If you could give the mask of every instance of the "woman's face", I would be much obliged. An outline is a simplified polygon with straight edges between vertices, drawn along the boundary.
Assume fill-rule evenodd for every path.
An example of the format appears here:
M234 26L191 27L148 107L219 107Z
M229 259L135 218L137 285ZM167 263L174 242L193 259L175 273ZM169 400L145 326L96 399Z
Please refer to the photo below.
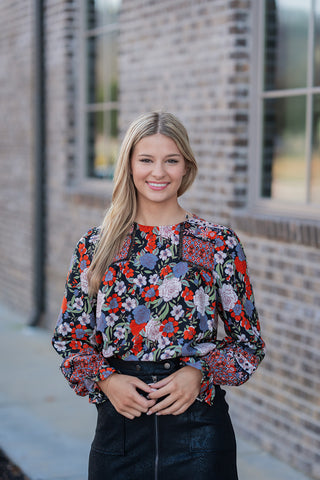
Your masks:
M178 191L183 177L186 173L186 166L184 158L177 147L176 143L170 138L161 134L157 134L145 137L138 142L133 151L131 159L131 170L133 181L137 191L138 203L145 202L157 203L165 205L176 204Z

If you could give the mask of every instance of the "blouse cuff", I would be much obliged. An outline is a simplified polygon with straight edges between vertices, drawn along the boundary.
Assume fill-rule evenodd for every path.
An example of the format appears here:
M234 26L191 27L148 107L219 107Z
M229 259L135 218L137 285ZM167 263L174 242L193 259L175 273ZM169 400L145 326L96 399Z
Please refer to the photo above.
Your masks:
M85 353L76 354L76 355L68 357L64 360L61 366L61 371L68 381L70 385L79 396L84 396L89 394L91 402L95 403L95 397L98 392L102 392L96 382L106 379L111 374L116 372L116 370L110 366L102 354L97 353L89 348Z

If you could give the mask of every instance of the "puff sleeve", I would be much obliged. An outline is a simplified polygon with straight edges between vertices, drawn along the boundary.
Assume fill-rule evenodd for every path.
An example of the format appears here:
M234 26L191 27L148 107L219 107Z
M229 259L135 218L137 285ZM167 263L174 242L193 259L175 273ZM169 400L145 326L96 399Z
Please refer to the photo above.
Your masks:
M185 364L202 369L203 377L200 398L210 404L214 400L215 385L228 385L233 386L240 385L247 381L255 371L265 355L265 344L261 337L260 325L253 292L248 273L246 257L238 236L231 229L225 229L216 242L215 248L213 272L216 288L216 311L224 324L225 336L222 340L214 340L210 352L203 356L196 358L184 358Z
M79 396L89 395L90 403L100 403L106 399L96 382L104 379L116 371L108 365L108 363L102 353L102 335L96 332L95 299L90 298L88 294L88 288L87 273L98 237L98 229L93 229L88 232L78 243L73 254L65 286L65 290L61 308L52 341L53 347L63 358L61 370L70 385Z

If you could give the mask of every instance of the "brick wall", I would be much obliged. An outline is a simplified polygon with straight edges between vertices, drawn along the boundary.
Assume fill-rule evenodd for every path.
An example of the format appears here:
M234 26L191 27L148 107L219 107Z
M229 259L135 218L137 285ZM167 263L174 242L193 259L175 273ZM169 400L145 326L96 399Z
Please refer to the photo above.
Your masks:
M78 144L77 115L79 99L78 95L80 66L79 17L79 2L74 0L48 0L45 16L46 20L46 49L47 125L47 160L48 164L47 181L47 197L48 211L47 234L48 240L47 249L46 278L47 286L46 325L51 329L56 320L61 303L65 279L71 256L75 245L79 238L92 226L100 224L106 204L106 196L95 198L90 195L84 195L83 188L77 182L78 172L80 168L80 158L78 154Z
M239 430L283 460L314 478L320 479L320 405L319 401L320 381L320 313L320 253L319 249L301 244L272 240L257 236L249 236L239 230L240 235L245 246L258 307L262 323L263 336L267 344L267 356L254 376L246 385L236 389L230 388L228 392L235 424Z
M23 312L25 316L31 315L32 305L32 231L31 227L33 220L33 172L32 168L33 156L33 113L32 109L33 99L33 13L31 0L26 0L22 2L0 2L0 102L1 106L0 129L0 159L1 163L0 186L0 208L1 224L0 247L2 253L0 259L0 301L4 301L10 306Z
M248 46L250 37L249 24L249 1L228 2L219 0L210 1L166 0L159 2L140 0L133 2L124 0L121 21L120 44L120 112L122 130L140 112L157 109L172 111L181 119L188 129L194 150L199 161L200 173L193 189L187 196L189 205L204 216L215 217L224 223L229 220L232 208L244 205L247 179L247 171L249 62Z

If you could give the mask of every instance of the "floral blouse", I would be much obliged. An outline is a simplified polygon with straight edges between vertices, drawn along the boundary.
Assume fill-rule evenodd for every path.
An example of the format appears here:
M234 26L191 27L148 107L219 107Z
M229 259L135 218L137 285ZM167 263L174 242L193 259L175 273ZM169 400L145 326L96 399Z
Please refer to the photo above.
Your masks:
M264 356L264 343L260 335L260 327L242 245L234 232L228 228L210 223L195 216L174 226L145 226L134 223L121 249L104 275L97 296L92 299L88 294L87 272L99 237L100 228L92 228L78 243L72 259L61 309L53 339L53 346L64 359L61 368L63 373L78 395L89 395L90 402L99 403L107 400L97 383L116 371L108 363L108 357L116 356L125 360L160 361L170 358L179 358L182 365L188 365L202 370L203 377L199 399L212 404L215 392L214 385L239 385L248 380ZM226 336L221 340L217 339L218 316L222 319Z

